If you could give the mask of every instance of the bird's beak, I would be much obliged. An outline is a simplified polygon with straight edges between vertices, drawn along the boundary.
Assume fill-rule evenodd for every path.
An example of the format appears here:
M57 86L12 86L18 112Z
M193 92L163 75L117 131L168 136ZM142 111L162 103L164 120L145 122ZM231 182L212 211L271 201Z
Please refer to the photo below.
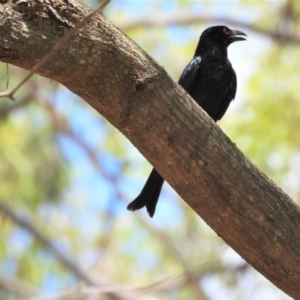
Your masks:
M233 42L238 41L242 41L246 40L247 35L241 31L235 30L231 30L230 35L230 41Z

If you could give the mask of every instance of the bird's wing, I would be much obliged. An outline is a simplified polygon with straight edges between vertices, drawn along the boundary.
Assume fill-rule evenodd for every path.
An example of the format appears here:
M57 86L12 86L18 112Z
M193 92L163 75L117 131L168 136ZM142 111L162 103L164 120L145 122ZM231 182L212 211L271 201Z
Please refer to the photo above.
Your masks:
M201 56L197 56L193 58L186 67L183 72L179 79L178 83L188 92L186 93L190 93L194 83L197 73L198 72L201 60Z
M228 108L231 101L234 100L236 94L237 84L237 80L235 71L232 68L232 72L233 71L231 80L225 93L221 103L219 107L216 115L215 120L216 121L220 120L224 115Z

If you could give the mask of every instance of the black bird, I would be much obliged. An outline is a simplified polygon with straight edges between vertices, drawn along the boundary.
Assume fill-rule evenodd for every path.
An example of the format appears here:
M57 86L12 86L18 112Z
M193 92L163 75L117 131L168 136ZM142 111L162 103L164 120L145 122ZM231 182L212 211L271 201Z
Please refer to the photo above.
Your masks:
M193 58L185 68L178 82L205 111L215 122L221 119L224 115L230 103L235 97L237 85L236 74L227 56L227 48L233 42L245 40L246 34L237 30L232 30L225 26L214 26L208 28L202 33ZM127 209L134 211L146 206L150 217L153 217L164 180L157 171L153 169L143 189L138 197L128 205Z

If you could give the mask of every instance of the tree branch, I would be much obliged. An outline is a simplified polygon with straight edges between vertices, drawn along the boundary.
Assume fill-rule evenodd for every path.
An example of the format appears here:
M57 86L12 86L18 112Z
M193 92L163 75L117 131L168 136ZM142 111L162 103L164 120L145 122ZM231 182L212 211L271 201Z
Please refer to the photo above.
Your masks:
M110 299L119 299L123 300L136 299L154 300L154 298L143 296L137 293L132 292L128 293L123 291L112 291L111 284L110 280L102 275L98 273L97 278L93 278L84 271L74 262L66 255L57 249L52 242L43 235L31 222L15 213L11 208L4 203L4 201L0 201L0 211L8 218L21 227L29 232L49 251L55 256L57 260L79 279L90 285L97 286L103 286L107 288L107 293Z
M250 23L248 23L234 19L214 16L209 17L205 16L193 15L192 16L190 11L189 13L181 13L177 15L162 16L158 15L147 18L132 20L126 20L126 22L115 24L123 30L126 31L134 29L138 27L145 27L149 28L156 27L164 27L174 25L193 25L201 23L215 23L226 24L234 26L238 28L242 28L250 30L259 34L273 39L281 42L290 43L300 43L300 35L296 32L292 32L288 34L285 32L276 31L263 28Z
M270 180L265 176L246 158L184 90L171 79L161 67L101 14L97 14L45 65L37 73L58 81L80 96L119 129L131 141L189 205L200 216L234 249L255 268L272 282L292 297L298 298L300 291L300 263L299 259L300 239L299 227L300 219L300 208ZM66 22L62 22L40 4L42 11L29 11L25 4L28 0L14 3L10 2L0 6L1 25L0 30L0 60L28 69L33 67L37 59L41 59L53 46L58 37L62 36L70 24L75 24L92 10L72 0L67 1L53 0L51 5L57 16L62 15Z
M1 274L0 275L0 290L3 291L8 291L12 292L20 297L21 296L26 297L36 295L41 293L38 289L19 279L10 277L6 277Z
M97 153L86 144L83 140L76 136L69 125L66 120L58 115L51 103L44 101L43 104L47 110L50 116L60 131L68 137L82 149L86 154L89 158L94 168L98 172L113 184L118 198L125 200L126 197L119 191L117 178L110 175L104 171L104 169L99 162L97 158ZM197 299L208 300L206 296L200 287L198 277L181 256L173 245L169 238L162 232L156 228L140 214L137 214L137 217L142 226L143 226L156 237L174 259L178 263L182 266L186 278L186 282L191 285L196 295Z
M100 11L107 5L110 0L105 0L100 4L93 10L87 15L83 18L66 34L57 42L56 42L51 50L46 54L32 67L30 71L17 85L13 90L1 93L0 92L0 97L7 97L14 101L13 94L22 86L44 65L52 58L54 54L64 46L74 34L78 32L79 29L83 27L86 22L94 15L99 11ZM29 11L31 11L34 6L30 5ZM64 20L63 21L70 26L69 23ZM40 7L32 10L35 11L35 9L40 10Z
M26 96L21 100L13 104L5 106L0 108L0 118L2 119L6 118L9 114L18 109L22 108L28 104L32 99L29 94L28 96Z

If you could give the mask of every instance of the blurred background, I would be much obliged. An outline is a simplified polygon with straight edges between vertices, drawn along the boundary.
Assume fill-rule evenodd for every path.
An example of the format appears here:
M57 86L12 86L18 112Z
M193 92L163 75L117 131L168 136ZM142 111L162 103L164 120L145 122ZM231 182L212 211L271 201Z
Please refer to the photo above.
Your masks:
M150 219L144 210L133 213L126 210L126 205L138 195L151 169L150 165L123 135L83 101L62 86L50 80L35 75L15 96L16 102L0 99L0 234L0 299L202 299L206 300L261 299L284 300L291 299L251 267L229 247L165 184L154 218ZM201 32L209 26L222 24L246 32L249 40L229 46L229 57L238 77L237 97L219 125L230 138L258 167L298 203L300 198L300 100L298 91L300 74L300 1L179 1L113 0L105 9L103 13L162 66L176 82L185 66L193 56ZM4 92L9 76L9 88L14 87L28 72L13 66L6 66L3 62L0 66L0 90ZM96 7L99 2L86 0L86 6Z

